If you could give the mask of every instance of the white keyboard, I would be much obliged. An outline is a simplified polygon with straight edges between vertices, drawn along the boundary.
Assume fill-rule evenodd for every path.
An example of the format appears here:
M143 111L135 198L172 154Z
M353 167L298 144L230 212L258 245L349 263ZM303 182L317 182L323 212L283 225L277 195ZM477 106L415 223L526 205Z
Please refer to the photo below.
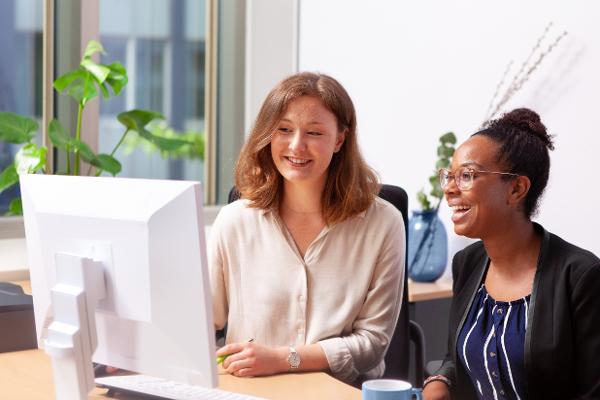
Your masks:
M214 389L175 382L143 375L128 375L124 376L110 376L95 379L96 385L118 391L126 391L133 392L174 400L266 400L262 398Z

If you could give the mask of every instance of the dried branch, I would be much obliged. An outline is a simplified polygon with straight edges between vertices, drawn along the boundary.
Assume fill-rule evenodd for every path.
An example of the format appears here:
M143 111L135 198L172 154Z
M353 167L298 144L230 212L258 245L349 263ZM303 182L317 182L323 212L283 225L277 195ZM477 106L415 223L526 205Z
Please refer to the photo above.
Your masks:
M513 63L512 59L508 64L501 78L501 79L497 85L494 93L486 111L486 116L488 116L501 89L508 74ZM488 119L487 117L486 120Z
M490 120L495 117L502 108L523 85L531 76L534 71L538 68L542 61L558 44L567 34L567 31L562 32L546 49L540 52L535 62L531 65L531 60L541 47L542 42L548 33L553 24L551 21L546 27L544 31L535 44L526 59L521 65L520 69L512 78L512 80L504 92L500 100L494 107L492 112L489 112L493 105L503 84L512 61L509 65L496 89L489 106L486 112L487 116L484 120L482 127Z

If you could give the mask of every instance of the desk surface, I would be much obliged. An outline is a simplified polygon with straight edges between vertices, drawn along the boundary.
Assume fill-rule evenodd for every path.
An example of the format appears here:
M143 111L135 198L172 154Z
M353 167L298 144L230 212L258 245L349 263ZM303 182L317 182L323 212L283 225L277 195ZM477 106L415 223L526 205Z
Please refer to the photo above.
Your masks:
M269 399L304 400L333 398L337 399L360 400L361 396L360 390L339 381L324 373L309 373L287 374L268 377L254 378L238 378L225 373L219 375L219 387L225 390L253 395ZM17 400L34 400L54 398L54 388L52 377L51 361L47 355L40 349L0 354L0 385L2 398ZM107 400L106 389L95 388L90 395L88 399L101 400ZM127 399L120 395L118 399Z
M430 283L413 282L412 280L409 280L408 285L408 292L409 302L415 302L439 299L452 297L452 281L441 279L437 281Z

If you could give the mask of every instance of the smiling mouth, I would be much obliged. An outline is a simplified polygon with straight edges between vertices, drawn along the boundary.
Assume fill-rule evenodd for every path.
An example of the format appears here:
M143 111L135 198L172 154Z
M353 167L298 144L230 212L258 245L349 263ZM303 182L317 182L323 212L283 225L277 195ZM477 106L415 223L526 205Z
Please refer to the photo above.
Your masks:
M471 208L471 206L463 205L458 205L454 206L451 206L451 207L453 211L451 218L454 223L459 222L464 216L470 212Z
M285 157L284 157L288 162L294 166L302 167L310 163L312 161L310 160L299 158L287 156Z

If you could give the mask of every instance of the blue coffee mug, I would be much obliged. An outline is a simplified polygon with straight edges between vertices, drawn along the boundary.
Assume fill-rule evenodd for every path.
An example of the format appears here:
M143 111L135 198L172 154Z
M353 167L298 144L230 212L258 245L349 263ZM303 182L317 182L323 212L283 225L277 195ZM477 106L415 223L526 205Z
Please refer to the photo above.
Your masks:
M422 400L421 389L412 388L411 384L405 381L389 379L377 379L363 382L362 387L362 400L412 400L415 398L418 400Z

